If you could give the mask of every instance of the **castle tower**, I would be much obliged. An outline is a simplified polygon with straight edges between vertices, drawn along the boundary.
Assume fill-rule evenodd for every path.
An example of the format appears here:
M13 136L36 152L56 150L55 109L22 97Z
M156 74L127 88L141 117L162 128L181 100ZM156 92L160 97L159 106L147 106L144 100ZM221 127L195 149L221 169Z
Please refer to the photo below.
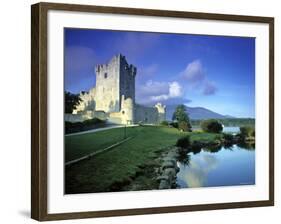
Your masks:
M161 123L162 121L166 120L166 106L161 104L162 103L157 103L155 106L158 112L158 123Z
M135 78L137 70L133 65L129 65L126 60L125 56L119 55L113 57L108 64L97 65L95 68L96 76L96 93L95 97L96 103L96 110L99 110L107 112L119 112L121 109L121 98L123 94L125 99L130 98L134 105L135 101Z
M122 124L133 124L134 122L134 103L132 99L130 98L125 99L125 97L126 96L122 95L121 100L121 114Z

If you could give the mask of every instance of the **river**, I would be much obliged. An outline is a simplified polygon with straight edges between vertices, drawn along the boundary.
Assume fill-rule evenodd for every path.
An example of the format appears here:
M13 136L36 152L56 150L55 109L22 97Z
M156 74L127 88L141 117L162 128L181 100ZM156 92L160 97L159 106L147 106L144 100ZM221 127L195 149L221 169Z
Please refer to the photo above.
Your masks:
M236 144L228 147L223 146L208 148L203 148L194 152L188 153L185 158L178 162L180 170L177 175L177 184L178 188L210 187L221 186L250 185L255 184L255 144ZM235 133L239 131L239 127L225 127L223 131L230 133Z

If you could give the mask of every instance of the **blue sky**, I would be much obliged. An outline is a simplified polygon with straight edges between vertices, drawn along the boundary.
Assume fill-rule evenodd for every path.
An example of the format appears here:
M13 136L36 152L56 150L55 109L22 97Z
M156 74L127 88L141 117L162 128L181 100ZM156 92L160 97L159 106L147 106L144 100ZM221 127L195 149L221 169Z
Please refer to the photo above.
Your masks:
M238 117L255 117L255 39L251 38L177 34L114 31L65 28L65 89L73 93L77 93L81 91L86 91L95 86L95 65L106 63L115 55L120 53L126 56L128 63L137 66L136 87L136 101L141 104L152 105L159 101L167 105L183 103L190 107L201 106L222 114Z

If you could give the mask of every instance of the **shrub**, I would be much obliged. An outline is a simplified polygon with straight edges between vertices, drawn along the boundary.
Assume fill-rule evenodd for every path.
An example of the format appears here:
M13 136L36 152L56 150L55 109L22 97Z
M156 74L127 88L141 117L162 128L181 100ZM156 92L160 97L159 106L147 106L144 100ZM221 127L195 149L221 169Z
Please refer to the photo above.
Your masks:
M244 137L255 137L255 131L254 127L248 126L242 126L244 127L240 127L240 134Z
M220 133L223 129L223 127L221 123L214 119L208 119L210 120L205 120L201 122L201 127L203 131L213 133Z
M201 143L198 141L193 141L192 145L191 146L191 150L193 153L194 154L200 153L202 148L202 143Z
M184 121L182 121L178 123L178 129L184 131L191 131L191 127L189 123Z
M255 128L251 133L251 137L255 137Z
M160 123L160 124L164 126L168 126L169 125L168 121L165 120Z
M92 119L86 120L82 122L84 126L85 125L92 125L97 124L105 122L103 121L98 118L94 118Z
M72 113L73 111L79 103L81 99L80 98L79 94L73 94L69 92L65 91L64 93L65 103L65 113Z
M97 118L93 118L93 119L86 120L82 122L73 122L75 123L69 122L65 122L65 132L66 134L71 133L83 131L92 129L102 125L104 125L105 121L101 120Z
M83 125L82 122L74 122L76 123L69 122L65 122L65 132L66 134L70 133L77 132L81 131L83 129Z
M189 136L185 136L180 138L177 140L176 146L183 148L185 148L185 149L189 147L190 147L190 140Z
M174 122L170 123L171 126L175 128L178 128L178 122Z
M234 136L231 134L223 133L223 139L228 142L232 142L234 140Z

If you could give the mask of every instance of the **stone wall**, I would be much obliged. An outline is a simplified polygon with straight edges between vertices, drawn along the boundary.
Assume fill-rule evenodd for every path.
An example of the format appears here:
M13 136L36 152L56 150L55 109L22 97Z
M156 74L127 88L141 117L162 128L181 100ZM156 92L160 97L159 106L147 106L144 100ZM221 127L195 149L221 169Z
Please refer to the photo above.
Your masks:
M109 113L108 121L109 123L120 124L133 124L134 122L134 107L133 100L130 98L125 99L125 97L126 96L122 95L121 100L121 109L119 112L115 112Z
M101 120L106 120L108 116L104 111L96 111L89 110L81 112L80 112L76 114L65 114L64 119L65 117L65 121L74 123L75 122L83 122L83 121L95 118L97 118Z
M75 114L79 114L77 113L89 110L95 110L95 88L93 88L88 92L81 92L79 95L80 99L81 99L80 103L76 106L76 110L75 108L72 113Z
M135 105L135 112L134 123L138 123L140 122L148 124L158 124L165 120L165 106L164 106L159 103L154 106L156 107L147 107L142 105L136 104Z
M137 104L135 104L135 116L134 123L140 123L138 122L149 124L153 124L158 123L158 112L156 108L154 107L148 107Z

